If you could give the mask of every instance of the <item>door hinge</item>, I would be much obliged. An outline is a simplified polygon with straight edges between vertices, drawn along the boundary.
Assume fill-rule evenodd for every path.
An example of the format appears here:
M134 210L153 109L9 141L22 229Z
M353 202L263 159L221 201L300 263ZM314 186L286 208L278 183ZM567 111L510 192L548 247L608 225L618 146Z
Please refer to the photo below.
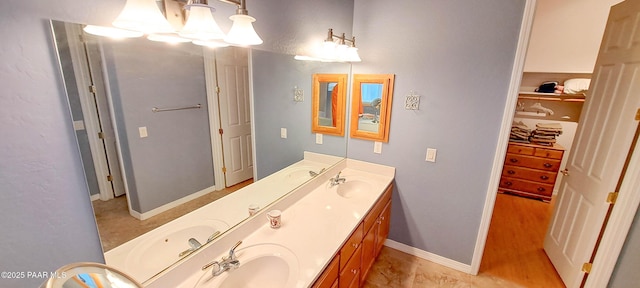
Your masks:
M92 85L89 86L89 91L92 93L97 93L97 89L96 86Z
M609 192L607 196L606 202L610 204L615 204L618 196L618 192Z
M107 181L112 182L113 180L113 176L111 175L107 175Z
M98 135L99 139L105 139L105 137L104 132L99 132Z
M222 169L223 173L226 173L227 171L226 167L223 167Z
M640 108L639 108L636 113L635 118L636 121L640 121Z
M221 128L220 127L219 131L218 131L221 136L223 133L223 129Z
M589 274L592 268L592 263L588 263L588 262L582 265L581 271L588 274L588 272Z

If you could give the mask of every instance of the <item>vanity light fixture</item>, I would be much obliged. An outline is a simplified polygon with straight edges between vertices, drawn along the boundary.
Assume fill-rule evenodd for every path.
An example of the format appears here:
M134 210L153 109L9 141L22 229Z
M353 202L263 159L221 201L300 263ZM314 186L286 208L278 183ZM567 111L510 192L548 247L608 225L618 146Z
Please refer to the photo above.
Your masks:
M248 15L245 0L218 0L218 1L237 6L236 14L229 17L233 22L231 29L227 35L218 26L212 14L215 9L208 4L207 0L189 0L185 7L190 12L187 21L181 31L176 31L167 20L158 6L156 0L126 0L125 6L117 18L113 21L112 25L117 28L138 32L137 37L147 34L149 40L174 43L194 41L194 44L215 47L223 47L228 45L220 42L224 41L229 44L243 46L263 44L263 42L254 29L252 24L256 19ZM95 29L84 30L88 33L103 36L115 37L112 34L99 33Z
M339 37L333 33L333 29L329 28L327 37L322 44L320 49L316 52L317 56L296 55L294 58L298 60L332 62L361 62L361 58L359 56L355 43L355 35L348 39L343 32Z

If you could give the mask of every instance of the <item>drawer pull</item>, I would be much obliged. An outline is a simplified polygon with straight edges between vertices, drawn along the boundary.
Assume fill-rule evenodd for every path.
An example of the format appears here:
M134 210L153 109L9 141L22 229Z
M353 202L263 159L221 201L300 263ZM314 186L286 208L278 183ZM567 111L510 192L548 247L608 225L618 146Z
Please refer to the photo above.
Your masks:
M537 189L539 192L543 192L547 190L546 189L542 187L538 187Z
M541 175L543 176L540 176L540 179L544 180L548 180L549 178L549 177L545 175Z
M551 168L553 165L549 163L544 163L543 166L547 168Z
M508 181L504 183L506 184L505 185L509 186L513 185L513 183L509 181Z
M351 269L351 271L353 274L357 274L358 270L357 272L357 269Z
M358 248L359 244L360 243L352 243L351 246L355 248Z
M513 170L508 170L507 173L511 175L515 174L516 172Z
M518 162L518 159L512 158L508 159L511 161L509 162L516 163Z

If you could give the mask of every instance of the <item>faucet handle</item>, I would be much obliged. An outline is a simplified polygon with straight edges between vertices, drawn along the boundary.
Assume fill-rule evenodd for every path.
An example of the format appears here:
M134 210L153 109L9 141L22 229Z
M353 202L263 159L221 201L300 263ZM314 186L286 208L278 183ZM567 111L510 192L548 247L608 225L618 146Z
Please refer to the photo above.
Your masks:
M234 260L236 259L235 254L235 250L238 246L242 244L242 241L240 240L230 249L228 258L226 258L230 260Z

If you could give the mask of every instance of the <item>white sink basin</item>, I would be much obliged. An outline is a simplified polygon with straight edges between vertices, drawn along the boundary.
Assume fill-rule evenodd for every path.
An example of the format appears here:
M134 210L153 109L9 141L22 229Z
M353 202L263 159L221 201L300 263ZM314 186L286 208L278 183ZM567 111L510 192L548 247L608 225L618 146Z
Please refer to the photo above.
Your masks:
M240 265L237 269L224 272L218 276L213 277L211 269L207 269L196 285L197 288L213 287L226 288L279 288L294 287L299 277L299 265L296 256L286 247L276 244L265 243L248 246L241 249L236 250L236 257L240 261Z
M346 180L345 182L328 188L336 193L340 196L344 198L357 198L366 195L373 188L372 184L368 182L363 180L350 178L345 176Z
M229 225L222 221L210 219L200 221L196 224L189 226L175 225L179 227L168 229L163 227L159 230L154 230L129 253L126 259L126 271L133 271L138 274L151 276L172 264L184 256L180 257L180 253L190 248L189 239L194 238L203 245L207 243L208 238L218 231L222 232L228 229Z

